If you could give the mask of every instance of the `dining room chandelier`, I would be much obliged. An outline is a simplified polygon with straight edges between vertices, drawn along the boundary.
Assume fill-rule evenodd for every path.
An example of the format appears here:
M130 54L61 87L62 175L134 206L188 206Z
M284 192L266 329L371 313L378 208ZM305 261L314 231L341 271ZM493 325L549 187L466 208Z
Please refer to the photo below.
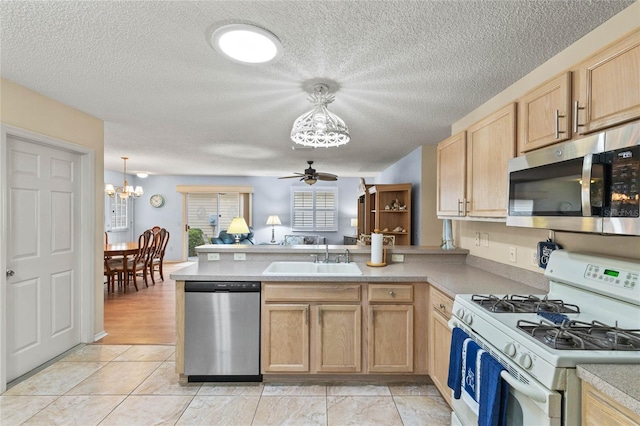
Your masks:
M329 87L323 83L319 83L313 86L314 92L310 95L308 99L314 106L312 110L302 115L295 120L291 133L291 139L294 143L308 147L335 147L346 144L350 141L350 137L348 129L344 121L339 117L328 110L327 105L335 100L335 96L329 93Z
M105 185L105 192L109 197L113 198L117 193L121 199L126 199L130 197L137 198L143 195L143 190L141 186L136 186L134 190L133 186L129 185L126 179L126 162L128 159L128 157L120 157L124 162L123 174L123 178L124 182L122 187L117 187L110 183Z

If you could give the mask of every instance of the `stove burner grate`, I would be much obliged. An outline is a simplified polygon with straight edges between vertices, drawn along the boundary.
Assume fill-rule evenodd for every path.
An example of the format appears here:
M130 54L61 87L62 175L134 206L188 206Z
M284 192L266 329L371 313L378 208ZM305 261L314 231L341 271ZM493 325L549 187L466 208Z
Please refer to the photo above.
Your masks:
M628 330L609 325L596 321L590 323L573 320L566 320L559 324L553 323L545 319L538 321L518 320L517 327L548 346L560 350L609 350L636 351L640 350L640 330Z
M473 294L471 300L489 311L496 313L529 313L546 312L559 314L564 313L579 313L581 309L576 305L570 304L558 299L548 299L547 295L542 298L531 295L507 295L500 297L493 295L483 295Z

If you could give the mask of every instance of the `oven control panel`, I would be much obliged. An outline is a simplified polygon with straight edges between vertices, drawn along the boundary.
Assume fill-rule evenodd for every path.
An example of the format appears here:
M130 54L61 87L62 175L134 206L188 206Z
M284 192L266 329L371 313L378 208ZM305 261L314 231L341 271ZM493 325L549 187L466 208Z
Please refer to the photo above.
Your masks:
M600 282L622 288L634 290L638 285L639 279L639 275L637 272L627 271L617 268L608 268L610 267L594 264L588 264L584 276L587 279L594 281Z

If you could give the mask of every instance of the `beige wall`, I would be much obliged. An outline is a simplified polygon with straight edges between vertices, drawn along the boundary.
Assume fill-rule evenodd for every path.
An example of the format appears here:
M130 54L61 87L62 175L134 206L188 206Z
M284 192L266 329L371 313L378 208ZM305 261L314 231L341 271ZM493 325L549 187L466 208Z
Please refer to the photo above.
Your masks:
M95 188L96 194L101 194L103 190L104 172L104 122L87 114L39 94L5 79L0 79L0 122L6 124L86 147L95 150ZM103 252L103 209L104 197L97 195L95 209L95 277L94 281L95 289L95 311L94 334L104 331L104 315L102 266Z
M420 242L422 246L440 246L442 242L442 220L437 218L437 208L436 204L437 200L437 194L436 190L437 182L437 146L433 145L424 145L422 148L422 159L421 194L420 198L421 202Z
M461 131L510 102L514 101L524 93L587 58L597 51L634 30L640 27L640 0L629 7L567 48L463 118L452 125L451 135ZM536 249L537 242L547 240L548 230L508 227L503 223L460 221L454 221L454 235L456 246L470 250L472 255L540 272L543 270L531 264L531 252ZM564 249L640 259L640 237L623 237L561 232L556 232L555 239ZM488 247L475 245L475 232L488 233L489 241ZM516 247L517 262L512 264L509 260L509 247Z

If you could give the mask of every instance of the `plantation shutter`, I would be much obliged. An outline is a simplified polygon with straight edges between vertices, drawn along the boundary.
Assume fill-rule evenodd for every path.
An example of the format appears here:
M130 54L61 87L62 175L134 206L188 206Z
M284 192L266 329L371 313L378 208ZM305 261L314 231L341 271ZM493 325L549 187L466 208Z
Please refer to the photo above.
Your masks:
M296 189L292 188L292 231L337 231L337 188L322 188Z

